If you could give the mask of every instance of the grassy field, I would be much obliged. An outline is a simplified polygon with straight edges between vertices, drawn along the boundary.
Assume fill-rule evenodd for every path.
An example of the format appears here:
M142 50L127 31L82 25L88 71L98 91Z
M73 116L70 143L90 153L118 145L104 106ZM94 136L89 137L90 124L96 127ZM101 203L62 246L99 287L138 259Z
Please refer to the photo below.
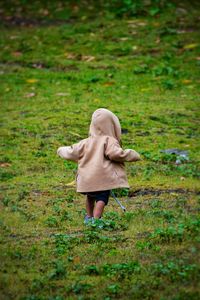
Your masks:
M200 168L199 120L200 80L199 74L200 62L200 4L196 1L157 2L144 6L139 0L135 6L128 1L85 1L23 1L2 1L0 5L1 27L0 35L1 49L0 57L1 125L1 157L0 250L1 271L0 278L0 299L46 300L83 299L125 299L196 300L200 298L199 273L200 245L200 220L199 216L200 204L199 182ZM105 214L106 225L104 230L83 225L85 207L84 197L76 192L70 184L74 179L77 167L75 163L63 161L56 154L57 147L64 145L69 145L87 137L92 112L100 107L111 109L119 117L123 130L122 140L124 148L133 148L141 154L142 161L126 165L130 188L129 195L123 190L119 192L120 200L128 208L125 214L111 198ZM175 148L188 151L189 160L181 159L180 165L176 163L177 156L164 154L160 150Z

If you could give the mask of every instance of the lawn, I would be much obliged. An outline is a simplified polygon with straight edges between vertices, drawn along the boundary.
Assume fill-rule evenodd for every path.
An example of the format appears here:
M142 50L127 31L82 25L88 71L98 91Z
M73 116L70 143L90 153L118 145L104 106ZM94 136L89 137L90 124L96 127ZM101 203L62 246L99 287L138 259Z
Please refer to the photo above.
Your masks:
M19 1L0 2L0 37L1 51L0 55L1 135L1 156L0 249L1 270L0 275L0 300L16 300L115 299L196 300L200 298L200 245L200 220L199 216L200 204L199 178L200 174L199 114L200 86L200 4L196 1L83 1ZM55 154L59 146L70 145L88 136L88 130L92 113L99 107L110 109L119 117L122 127L122 142L124 148L132 148L141 154L142 161L125 165L131 189L116 192L126 209L125 214L111 197L105 212L105 226L103 230L82 224L85 214L85 200L83 195L77 194L73 182L77 167L75 163L62 160ZM188 152L186 158L160 151L173 148Z

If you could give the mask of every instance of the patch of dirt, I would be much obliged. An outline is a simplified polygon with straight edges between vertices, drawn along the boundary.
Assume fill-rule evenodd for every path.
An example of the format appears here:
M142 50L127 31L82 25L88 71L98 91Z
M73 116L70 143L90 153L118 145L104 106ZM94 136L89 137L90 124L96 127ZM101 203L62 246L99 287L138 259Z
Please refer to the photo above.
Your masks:
M43 26L54 26L66 24L71 24L75 22L76 20L76 18L74 17L66 20L58 19L42 19L38 18L34 19L22 17L12 16L1 16L1 24L5 25L6 26L19 26L24 27Z
M152 195L159 196L159 195L167 193L168 194L172 193L185 194L189 194L193 193L199 195L200 193L200 191L192 191L185 189L180 188L174 189L162 189L146 188L142 188L144 189L140 189L133 191L132 189L129 193L129 197L134 197L141 196Z
M75 71L79 71L79 69L78 67L74 65L62 66L49 66L49 65L42 62L37 62L29 63L22 61L2 61L1 63L0 61L0 66L5 66L22 67L36 69L42 69L46 70L62 72Z

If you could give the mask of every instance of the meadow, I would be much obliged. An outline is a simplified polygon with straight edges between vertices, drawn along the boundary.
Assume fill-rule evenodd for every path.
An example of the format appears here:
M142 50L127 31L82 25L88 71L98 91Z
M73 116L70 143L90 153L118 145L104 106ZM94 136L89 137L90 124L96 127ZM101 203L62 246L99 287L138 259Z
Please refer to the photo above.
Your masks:
M200 79L199 75L200 61L200 4L196 1L88 1L12 1L0 2L0 37L1 51L0 55L1 135L1 157L0 162L1 182L0 223L0 300L32 300L115 299L196 300L200 298L200 245L200 217L200 191L199 187L200 167L199 121ZM110 109L119 117L122 127L122 148L132 148L141 154L142 161L125 165L131 189L115 191L126 210L125 214L111 197L104 216L105 224L104 229L83 224L85 213L85 197L77 193L73 182L76 176L77 164L59 158L56 153L58 147L72 144L88 136L88 130L92 113L99 107ZM160 151L173 148L189 152L186 157Z

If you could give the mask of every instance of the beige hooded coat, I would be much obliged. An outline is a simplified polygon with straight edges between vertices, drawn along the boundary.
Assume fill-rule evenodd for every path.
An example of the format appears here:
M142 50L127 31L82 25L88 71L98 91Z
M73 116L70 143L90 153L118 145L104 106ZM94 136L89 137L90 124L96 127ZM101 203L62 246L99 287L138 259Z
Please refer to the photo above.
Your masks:
M125 187L125 188L129 187L125 171L124 163L125 161L130 162L139 160L140 158L139 154L135 151L130 149L124 150L120 147L121 127L118 118L110 111L106 109L98 109L93 113L90 126L89 137L72 146L64 147L60 147L57 152L59 156L65 159L74 161L78 163L78 169L76 181L77 185L77 192L88 192L106 190Z

